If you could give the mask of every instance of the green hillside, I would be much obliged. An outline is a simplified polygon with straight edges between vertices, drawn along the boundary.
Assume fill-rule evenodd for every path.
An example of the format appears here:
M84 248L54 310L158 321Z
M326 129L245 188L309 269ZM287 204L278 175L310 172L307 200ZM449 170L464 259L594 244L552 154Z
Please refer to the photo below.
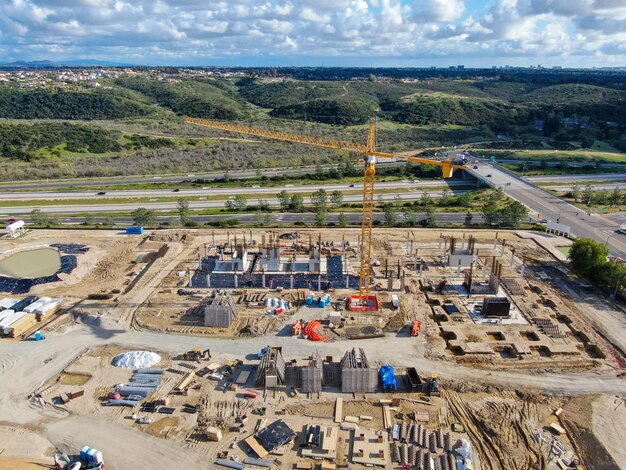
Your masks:
M511 122L520 119L520 111L514 106L501 100L468 97L441 93L417 93L403 98L398 104L398 112L393 119L399 122L422 125L435 123L440 124L477 125L497 121L497 120Z
M53 91L45 89L25 90L6 85L0 87L0 117L14 119L117 119L147 115L151 112L148 106L144 103L119 94L115 90Z
M520 96L517 101L530 107L540 110L544 113L553 112L559 112L568 116L587 117L591 119L608 120L624 120L626 115L626 91L622 91L598 86L581 84L564 84L540 88Z
M294 119L310 119L319 122L331 124L348 125L362 124L370 116L378 113L379 109L378 105L373 101L359 98L341 97L335 97L333 98L324 98L301 102L286 106L281 106L274 109L270 114L275 117Z
M151 98L160 105L170 109L178 114L201 118L210 118L232 120L245 118L248 114L243 100L236 96L232 95L217 82L214 84L207 81L199 81L191 80L176 82L167 82L138 78L116 79L116 84L139 92Z

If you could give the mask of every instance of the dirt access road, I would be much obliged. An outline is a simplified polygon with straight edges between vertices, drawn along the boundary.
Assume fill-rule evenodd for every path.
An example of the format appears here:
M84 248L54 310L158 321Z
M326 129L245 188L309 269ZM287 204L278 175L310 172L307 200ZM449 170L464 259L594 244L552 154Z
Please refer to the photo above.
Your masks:
M144 332L128 332L116 328L116 321L103 321L88 325L74 325L64 333L53 333L43 342L17 342L0 344L0 381L3 385L3 392L0 396L0 408L5 422L35 426L43 429L53 445L68 449L81 447L88 440L96 442L107 458L110 468L117 469L129 468L129 458L145 464L150 461L157 462L156 468L180 468L181 461L193 468L212 468L212 464L202 460L200 455L190 449L183 449L138 432L124 430L98 418L71 416L64 412L49 408L41 408L28 402L27 396L50 377L60 372L78 355L89 348L114 343L130 349L153 349L173 354L197 346L211 349L212 353L221 360L249 355L267 344L282 346L286 357L300 357L319 350L322 355L339 356L349 347L358 345L351 342L315 343L290 337L271 337L231 339L201 338ZM473 369L425 359L417 355L412 344L414 338L395 338L397 347L390 351L388 338L379 338L358 343L373 361L388 362L401 366L412 365L424 372L436 371L443 378L475 382L480 373L480 382L509 387L575 395L580 394L610 393L618 395L626 395L626 380L615 376L586 373L555 374L551 373L532 375L505 371L479 372ZM401 357L395 351L405 351ZM4 446L11 448L9 441Z

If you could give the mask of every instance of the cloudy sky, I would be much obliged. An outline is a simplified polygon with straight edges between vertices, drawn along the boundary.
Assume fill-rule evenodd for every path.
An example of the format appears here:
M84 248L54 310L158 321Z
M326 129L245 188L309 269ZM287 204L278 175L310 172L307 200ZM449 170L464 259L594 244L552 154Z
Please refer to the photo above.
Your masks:
M213 65L437 66L462 64L469 66L513 65L626 66L626 0L223 0L0 0L0 61L94 59L134 64Z

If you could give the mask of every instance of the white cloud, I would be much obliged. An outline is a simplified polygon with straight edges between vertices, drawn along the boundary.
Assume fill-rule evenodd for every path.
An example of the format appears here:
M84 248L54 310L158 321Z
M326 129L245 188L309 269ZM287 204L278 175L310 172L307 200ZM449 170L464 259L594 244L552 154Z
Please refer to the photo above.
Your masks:
M311 8L307 7L301 11L299 15L301 19L315 23L328 23L330 20L330 15L324 14L317 12Z
M65 59L82 54L112 60L127 61L134 57L145 62L164 60L179 63L197 63L225 56L247 58L250 62L275 64L278 56L303 65L329 57L343 58L337 65L349 65L370 58L374 64L382 60L402 62L420 57L424 66L429 59L449 57L452 63L479 62L488 58L510 58L535 64L539 55L548 54L566 61L574 55L586 55L590 61L626 62L626 0L487 0L487 9L474 10L475 2L461 0L191 0L0 0L0 50L7 59Z
M455 21L461 17L465 11L464 0L426 0L421 7L421 9L418 3L417 10L417 17L438 22L451 22Z

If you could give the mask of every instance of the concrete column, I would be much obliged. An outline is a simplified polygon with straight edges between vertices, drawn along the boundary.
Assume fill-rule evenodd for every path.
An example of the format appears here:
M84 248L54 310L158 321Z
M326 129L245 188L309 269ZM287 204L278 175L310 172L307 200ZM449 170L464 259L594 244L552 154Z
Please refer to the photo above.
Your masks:
M206 277L207 287L210 288L211 286L210 278L210 274L207 274Z
M265 288L266 288L266 276L265 272L263 272L262 277L262 287Z
M346 272L345 278L346 282L345 283L345 288L348 289L349 289L349 276Z
M236 272L234 275L234 284L235 288L238 288L238 280Z
M192 277L191 270L188 269L188 283L189 287L193 287L192 282Z
M510 261L510 266L513 267L515 263L515 253L513 249L512 251Z
M493 250L495 250L497 247L498 239L496 238L494 238Z
M440 234L438 248L441 249L442 247L442 238Z
M506 245L504 240L503 239L503 243L502 243L500 256L504 256L505 247Z
M464 250L465 244L465 238L463 237L461 241L461 250Z
M294 287L294 274L291 274L290 279L290 288L293 289Z
M318 291L321 291L321 275L322 274L318 275Z

